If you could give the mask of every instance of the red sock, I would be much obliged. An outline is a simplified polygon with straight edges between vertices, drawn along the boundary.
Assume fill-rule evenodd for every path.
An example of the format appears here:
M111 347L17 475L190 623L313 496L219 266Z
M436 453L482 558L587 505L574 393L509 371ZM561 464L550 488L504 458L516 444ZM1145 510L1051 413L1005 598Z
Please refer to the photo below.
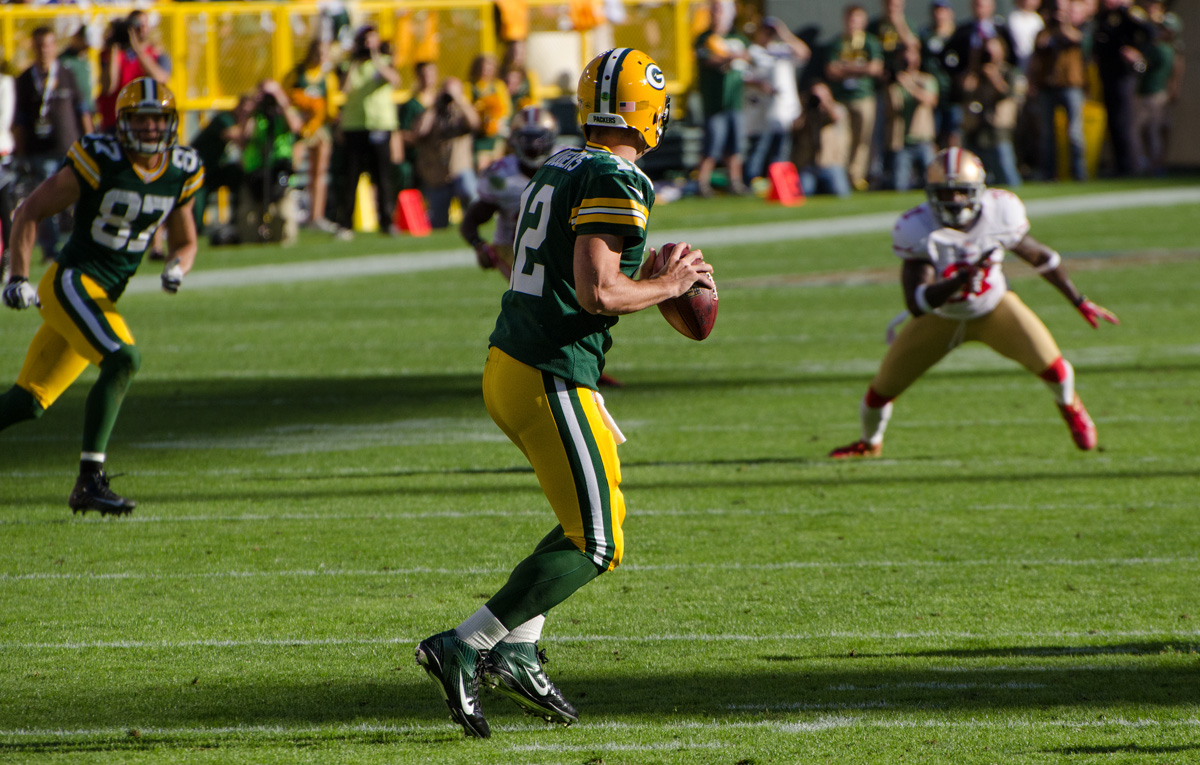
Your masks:
M893 400L892 398L886 398L877 393L873 388L869 387L864 400L865 405L871 408L881 408L885 406Z
M1049 383L1061 383L1065 381L1070 373L1069 368L1063 357L1061 355L1045 369L1039 376L1042 379Z

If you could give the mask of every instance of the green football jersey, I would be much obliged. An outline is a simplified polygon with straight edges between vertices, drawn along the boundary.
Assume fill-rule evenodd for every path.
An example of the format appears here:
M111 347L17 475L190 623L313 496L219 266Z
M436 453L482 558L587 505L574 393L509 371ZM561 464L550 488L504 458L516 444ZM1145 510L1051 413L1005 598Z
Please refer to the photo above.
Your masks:
M123 292L129 279L136 271L155 233L174 208L187 202L203 185L203 165L196 151L190 147L176 146L166 151L157 170L147 172L133 166L115 136L89 133L73 145L63 163L74 171L79 183L80 195L74 209L74 228L58 259L63 267L75 268L96 280L114 301Z
M521 362L594 390L604 365L604 355L611 345L610 329L618 318L588 313L581 308L575 291L574 252L577 236L589 234L609 234L624 237L620 271L632 278L643 260L647 219L655 198L652 183L636 165L611 153L607 148L589 143L585 148L564 150L550 158L536 173L522 195L515 239L513 272L509 290L503 295L500 315L489 343Z

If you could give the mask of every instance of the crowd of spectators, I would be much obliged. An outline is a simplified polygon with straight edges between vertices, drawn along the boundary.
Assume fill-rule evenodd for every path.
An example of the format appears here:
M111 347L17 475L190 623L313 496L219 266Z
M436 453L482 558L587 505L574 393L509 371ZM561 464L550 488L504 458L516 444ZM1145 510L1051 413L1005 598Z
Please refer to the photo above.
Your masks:
M990 182L1016 187L1023 179L1088 178L1097 147L1084 128L1088 96L1103 100L1108 118L1102 171L1111 176L1161 173L1171 105L1179 95L1184 55L1180 24L1164 0L1017 0L1007 18L997 15L995 0L971 0L969 17L957 18L949 0L908 9L905 0L882 0L876 9L850 3L841 9L841 28L824 30L758 15L759 3L709 0L696 20L694 93L686 119L704 130L703 147L690 189L709 197L716 186L734 194L753 193L773 163L791 160L806 194L850 195L855 189L912 189L937 149L960 144L982 157ZM371 24L337 33L323 26L301 60L281 82L265 81L240 98L234 110L209 114L192 139L207 167L205 188L196 201L196 222L203 229L215 190L226 187L241 230L211 232L214 239L291 238L298 222L343 239L351 238L365 199L372 201L380 232L391 236L397 190L419 189L434 228L449 227L455 203L464 210L476 196L478 175L505 152L508 121L516 111L540 102L537 78L528 67L526 41L508 24L500 42L501 58L480 54L464 71L443 75L434 61L393 62L388 43ZM84 132L114 128L113 104L122 86L140 76L169 81L172 59L154 44L149 15L140 9L110 24L96 52L84 26L62 41L48 25L35 28L28 42L34 63L23 71L0 66L0 216L9 217L14 198L52 173L71 144ZM49 220L38 234L44 257L54 257L63 221ZM282 217L293 225L275 231L258 223ZM360 176L366 176L373 193L360 194ZM1059 168L1060 132L1068 154ZM304 188L306 204L297 203L295 188Z
M774 134L762 145L745 138L746 125L765 125L764 108L786 115L794 102L804 106L786 131L805 192L847 194L852 190L912 188L936 149L964 145L982 158L992 183L1017 187L1024 179L1087 178L1089 170L1084 104L1092 93L1103 102L1107 121L1100 172L1115 177L1161 173L1171 105L1178 95L1184 65L1180 22L1162 0L1018 0L1007 18L997 15L995 0L971 0L969 17L957 18L949 0L935 0L922 8L925 19L909 18L905 0L881 0L874 18L863 4L845 4L838 31L803 27L792 34L774 18L756 18L753 6L729 0L710 0L707 9L711 22L695 43L705 136L696 190L711 195L713 168L725 166L730 193L745 193L764 172L760 161L742 162L746 151L776 158L768 147L780 143ZM795 87L762 86L761 49L790 57ZM1069 156L1065 173L1058 169L1059 132L1065 132ZM1056 110L1065 112L1065 131L1060 130Z

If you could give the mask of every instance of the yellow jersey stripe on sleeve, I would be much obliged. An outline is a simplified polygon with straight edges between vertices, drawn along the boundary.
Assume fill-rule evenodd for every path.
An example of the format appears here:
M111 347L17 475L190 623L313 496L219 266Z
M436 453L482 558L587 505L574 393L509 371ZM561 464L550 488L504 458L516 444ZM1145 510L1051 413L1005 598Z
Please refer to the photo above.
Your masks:
M591 207L623 208L637 211L643 217L647 216L648 211L645 205L631 198L596 197L583 199L580 205L580 209L585 209Z
M636 227L636 228L645 230L645 219L630 215L625 215L597 212L593 212L586 214L581 214L574 219L573 224L576 227L587 224L603 223Z
M204 181L204 170L202 166L184 185L180 195L180 201L185 201L197 193L202 188Z
M624 225L630 225L644 229L647 222L647 214L644 206L635 205L588 204L592 202L628 201L626 200L609 200L588 200L574 211L574 221L575 225L598 222L614 222Z
M80 142L75 142L68 153L68 158L78 173L93 189L98 188L101 180L99 165L84 151Z

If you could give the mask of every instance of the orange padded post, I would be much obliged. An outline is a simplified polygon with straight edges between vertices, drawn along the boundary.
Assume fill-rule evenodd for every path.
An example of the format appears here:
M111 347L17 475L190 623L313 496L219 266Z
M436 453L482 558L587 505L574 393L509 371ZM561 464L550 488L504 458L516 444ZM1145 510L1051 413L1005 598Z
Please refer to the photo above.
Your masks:
M413 189L407 189L399 192L395 209L393 222L398 229L409 233L414 236L428 236L431 231L431 226L425 211L423 198L419 190Z
M768 175L771 185L767 198L770 201L776 201L785 206L797 206L805 203L805 197L795 165L791 161L772 162L768 167Z

